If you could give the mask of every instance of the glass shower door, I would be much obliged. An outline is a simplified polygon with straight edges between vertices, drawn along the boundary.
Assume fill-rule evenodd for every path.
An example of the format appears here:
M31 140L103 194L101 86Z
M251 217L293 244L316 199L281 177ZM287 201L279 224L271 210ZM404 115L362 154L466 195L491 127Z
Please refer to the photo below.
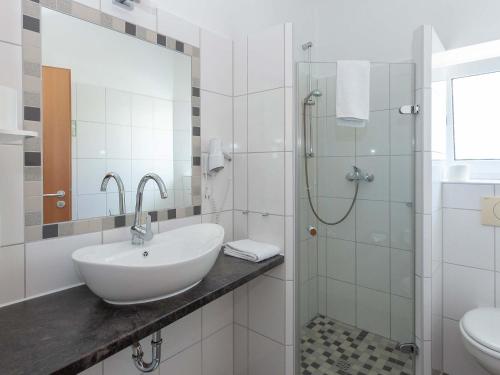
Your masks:
M371 63L370 120L363 129L338 126L336 119L336 63L313 63L310 78L308 63L298 63L298 100L297 145L299 185L297 227L297 281L297 332L300 332L299 373L304 374L413 374L413 363L411 355L399 351L399 343L414 343L414 130L415 116L399 114L400 106L414 104L414 64ZM356 166L363 173L375 176L372 182L361 180L352 212L338 225L328 225L321 223L338 221L348 212L355 195L355 184L345 178ZM312 90L319 90L305 106L304 100ZM306 180L306 162L308 175Z

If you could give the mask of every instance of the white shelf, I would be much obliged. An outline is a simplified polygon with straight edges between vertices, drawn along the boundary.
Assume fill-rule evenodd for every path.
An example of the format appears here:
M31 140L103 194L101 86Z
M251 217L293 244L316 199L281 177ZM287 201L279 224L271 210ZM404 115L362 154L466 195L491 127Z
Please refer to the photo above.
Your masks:
M29 131L13 129L0 129L0 144L7 145L18 145L22 144L23 139L26 138L37 137L38 133L34 131Z

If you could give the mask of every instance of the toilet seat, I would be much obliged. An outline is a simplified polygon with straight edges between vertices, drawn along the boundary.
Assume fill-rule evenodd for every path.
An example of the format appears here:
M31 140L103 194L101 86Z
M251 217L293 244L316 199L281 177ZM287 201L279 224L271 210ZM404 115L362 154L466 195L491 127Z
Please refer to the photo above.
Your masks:
M460 321L460 329L465 339L479 350L495 358L500 359L500 309L494 308L480 308L467 312Z

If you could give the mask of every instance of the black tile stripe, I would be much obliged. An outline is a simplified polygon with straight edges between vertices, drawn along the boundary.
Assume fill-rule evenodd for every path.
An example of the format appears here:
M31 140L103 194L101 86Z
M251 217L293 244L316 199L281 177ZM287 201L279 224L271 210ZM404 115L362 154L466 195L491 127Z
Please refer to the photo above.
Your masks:
M122 216L115 216L114 219L114 226L115 228L124 227L126 223L126 219L125 215L120 215Z
M166 36L161 34L157 34L157 44L161 45L166 47L167 40Z
M23 27L24 29L32 31L38 33L40 32L40 20L36 18L27 15L23 15Z
M192 129L192 136L200 136L200 127L198 127L194 126Z
M201 158L199 157L195 157L197 156L193 157L193 166L200 166L201 164Z
M200 108L198 107L192 107L192 115L195 116L200 116Z
M176 209L169 209L167 213L167 217L170 221L170 219L175 219L176 217Z
M196 215L200 215L201 213L201 206L194 206L193 209L193 214Z
M151 211L147 213L151 216L151 221L153 222L157 222L158 220L158 212L156 211Z
M41 116L40 113L40 108L25 106L24 109L24 120L33 121L40 121Z
M200 88L194 87L192 87L192 96L195 97L200 97Z
M184 43L179 41L176 41L176 50L180 52L184 53Z
M135 36L136 36L136 29L137 29L136 25L128 22L126 22L125 25L125 33Z
M49 225L44 225L42 228L42 239L46 239L51 238L58 237L58 225L56 224L51 224Z
M24 165L27 166L41 166L41 153L39 152L25 152L24 155Z

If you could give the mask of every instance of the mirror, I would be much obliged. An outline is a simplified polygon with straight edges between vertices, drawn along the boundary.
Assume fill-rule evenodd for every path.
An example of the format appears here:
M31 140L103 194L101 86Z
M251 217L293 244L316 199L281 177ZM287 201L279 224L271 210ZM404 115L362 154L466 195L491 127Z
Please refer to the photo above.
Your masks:
M192 167L191 92L191 57L137 38L42 7L41 37L42 51L43 195L43 224L122 214L134 212L137 186L143 175L152 172L158 174L167 185L168 199L161 199L156 184L148 183L144 193L143 210L151 211L192 206L191 183ZM119 176L102 184L104 178L109 172ZM117 179L123 182L124 200L120 196Z

